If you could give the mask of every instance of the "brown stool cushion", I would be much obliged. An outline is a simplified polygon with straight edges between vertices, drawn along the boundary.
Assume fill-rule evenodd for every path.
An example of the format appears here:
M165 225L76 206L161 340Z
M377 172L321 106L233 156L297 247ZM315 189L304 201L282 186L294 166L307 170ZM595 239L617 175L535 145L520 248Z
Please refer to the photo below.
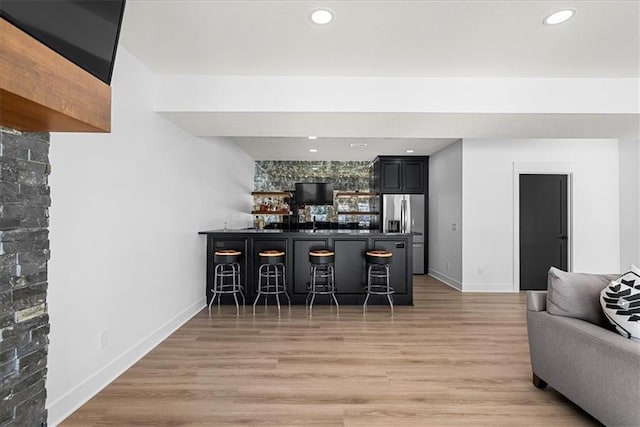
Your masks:
M232 264L240 261L242 253L239 251L231 249L221 249L223 250L218 250L214 252L214 264Z
M276 250L267 250L259 252L259 256L264 257L275 257L284 256L285 254L285 252L284 251Z
M371 264L382 265L388 265L392 263L392 252L383 250L372 250L366 252L366 258L367 262Z
M313 250L309 252L309 256L318 257L325 257L334 256L335 254L334 252L327 250Z
M230 249L222 249L224 250L219 250L215 251L214 255L225 256L237 256L241 255L241 252L236 250Z
M260 260L261 264L268 264L270 265L283 264L284 260L285 252L280 250L265 250L258 253Z
M333 264L335 260L335 254L333 251L325 250L311 250L309 253L309 262L314 265L324 265Z
M367 256L376 257L392 257L393 253L388 251L382 250L373 250L371 251L367 251L366 254Z

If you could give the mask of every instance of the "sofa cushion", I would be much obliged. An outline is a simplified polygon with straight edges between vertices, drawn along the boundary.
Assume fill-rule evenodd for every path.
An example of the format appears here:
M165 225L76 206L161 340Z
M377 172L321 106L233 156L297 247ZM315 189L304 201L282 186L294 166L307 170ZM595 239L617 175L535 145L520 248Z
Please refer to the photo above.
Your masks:
M600 293L611 281L616 279L618 275L606 274L569 273L551 266L548 275L547 312L550 314L580 319L597 325L604 326L608 325L599 302Z
M615 328L617 332L626 337L640 342L640 273L637 269L624 274L614 281L610 282L609 286L602 290L600 296L600 301L604 314L609 321Z

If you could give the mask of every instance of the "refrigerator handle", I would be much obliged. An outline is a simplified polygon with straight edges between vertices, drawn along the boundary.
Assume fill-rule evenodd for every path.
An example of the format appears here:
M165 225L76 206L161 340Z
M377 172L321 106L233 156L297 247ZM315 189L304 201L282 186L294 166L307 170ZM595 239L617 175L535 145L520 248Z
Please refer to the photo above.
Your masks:
M406 200L402 200L401 205L401 214L400 212L401 220L401 232L406 233Z

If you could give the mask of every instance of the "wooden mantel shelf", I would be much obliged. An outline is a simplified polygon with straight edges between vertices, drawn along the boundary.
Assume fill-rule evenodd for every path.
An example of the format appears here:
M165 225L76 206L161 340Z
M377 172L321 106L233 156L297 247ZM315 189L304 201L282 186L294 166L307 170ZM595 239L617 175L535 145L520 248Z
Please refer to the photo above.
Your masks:
M111 87L22 31L4 19L0 18L0 125L23 131L86 132L110 132L111 124Z

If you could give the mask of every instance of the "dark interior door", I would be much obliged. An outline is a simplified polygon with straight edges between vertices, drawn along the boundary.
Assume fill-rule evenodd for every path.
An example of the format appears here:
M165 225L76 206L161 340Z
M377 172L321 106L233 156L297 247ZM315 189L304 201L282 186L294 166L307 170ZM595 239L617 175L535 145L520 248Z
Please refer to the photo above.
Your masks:
M520 180L520 290L546 290L548 270L552 266L559 268L566 271L568 263L568 220L567 175L554 175L522 174Z

